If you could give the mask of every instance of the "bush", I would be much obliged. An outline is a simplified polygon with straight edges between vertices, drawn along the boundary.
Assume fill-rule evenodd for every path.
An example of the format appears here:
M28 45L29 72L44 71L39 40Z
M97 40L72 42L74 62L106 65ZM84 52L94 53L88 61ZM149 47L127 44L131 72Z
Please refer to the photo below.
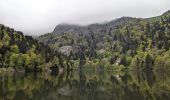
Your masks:
M155 66L154 70L159 71L170 71L170 51L166 51L168 52L164 53L156 58L155 62Z

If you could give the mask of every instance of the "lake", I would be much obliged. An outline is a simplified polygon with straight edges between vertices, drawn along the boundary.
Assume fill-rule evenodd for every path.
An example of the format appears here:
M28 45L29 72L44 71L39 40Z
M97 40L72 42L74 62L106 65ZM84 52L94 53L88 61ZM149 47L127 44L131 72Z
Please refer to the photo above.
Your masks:
M43 72L41 73L16 73L12 74L6 73L0 74L0 100L170 100L170 74L166 73L149 71L145 72L134 71L128 72L118 72L114 71L94 70L74 70L70 72L56 73L51 74Z

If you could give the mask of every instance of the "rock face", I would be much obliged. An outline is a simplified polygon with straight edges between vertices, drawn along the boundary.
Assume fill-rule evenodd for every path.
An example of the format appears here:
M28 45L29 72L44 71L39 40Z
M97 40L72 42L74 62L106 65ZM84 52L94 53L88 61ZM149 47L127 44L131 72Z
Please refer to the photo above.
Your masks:
M83 26L73 25L65 24L61 24L57 26L56 27L53 32L54 33L62 34L63 33L78 33L76 34L81 33L79 34L83 33L81 34L88 33L89 32L87 27Z
M60 47L58 50L60 53L66 56L69 56L71 52L72 50L73 52L73 47L71 46L62 46L64 47Z
M56 27L53 32L53 33L57 34L68 33L83 34L86 34L90 32L96 32L94 33L99 32L103 30L107 30L106 31L110 29L111 28L115 28L117 26L122 25L126 23L130 20L134 18L128 17L122 17L117 19L116 19L107 23L99 24L93 24L85 26L73 25L65 24L61 24L57 26Z

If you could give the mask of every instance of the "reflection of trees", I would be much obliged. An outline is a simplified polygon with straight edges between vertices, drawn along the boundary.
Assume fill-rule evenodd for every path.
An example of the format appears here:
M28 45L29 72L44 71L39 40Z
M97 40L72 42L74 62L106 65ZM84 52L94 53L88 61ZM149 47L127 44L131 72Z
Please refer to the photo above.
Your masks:
M20 74L8 75L0 76L0 98L4 99L23 100L31 99L38 100L137 100L135 99L142 100L169 100L170 96L170 85L169 87L170 82L169 75L165 75L164 73L152 72L126 72L122 74L111 72L98 71L92 72L88 72L81 70L79 71L69 71L52 76L45 73Z
M159 73L155 73L151 71L147 71L143 72L134 72L130 73L133 75L131 75L133 79L133 82L138 86L140 94L147 100L154 100L152 99L161 100L168 100L169 97L170 99L169 93L170 95L170 86L168 85L170 81L168 81L169 79L165 77L162 77L162 74L158 72ZM160 76L161 78L161 80L165 80L164 81L160 81Z
M1 87L0 94L0 98L7 100L14 100L12 99L16 100L14 99L18 100L18 98L22 99L23 100L29 98L33 95L33 92L31 91L35 91L38 90L43 83L43 80L40 79L39 81L35 81L33 77L32 79L33 76L27 75L27 77L22 77L25 75L16 75L18 74L12 75L10 73L9 77L8 75L5 75L4 77L0 77L2 79L4 78L5 79L0 81L0 89ZM40 77L38 76L37 76L38 78ZM16 76L17 78L17 79L15 78Z

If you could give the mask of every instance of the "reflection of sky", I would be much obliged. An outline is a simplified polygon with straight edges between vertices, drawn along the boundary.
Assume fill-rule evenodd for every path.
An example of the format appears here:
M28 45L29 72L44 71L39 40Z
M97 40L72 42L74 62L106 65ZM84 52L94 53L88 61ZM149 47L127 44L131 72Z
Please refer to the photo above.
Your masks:
M159 15L170 9L170 0L0 0L0 23L1 23L19 30L23 31L27 33L31 33L33 35L37 35L53 31L54 27L58 24L63 23L69 23L85 25L90 23L108 21L118 17L124 16L141 17L149 17Z

